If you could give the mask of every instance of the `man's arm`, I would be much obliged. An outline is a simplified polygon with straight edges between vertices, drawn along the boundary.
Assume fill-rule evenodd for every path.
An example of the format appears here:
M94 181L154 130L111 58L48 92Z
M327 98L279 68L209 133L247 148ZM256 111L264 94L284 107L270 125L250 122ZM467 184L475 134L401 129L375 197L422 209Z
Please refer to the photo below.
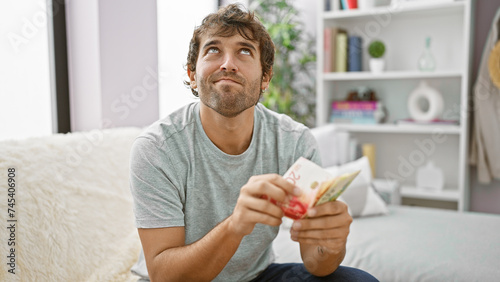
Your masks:
M243 237L251 233L257 223L275 226L279 225L283 216L281 208L267 200L263 199L263 195L281 202L288 201L289 194L300 193L292 184L276 174L267 174L269 175L254 176L241 188L240 195L232 214L199 240L189 245L185 245L185 232L184 227L175 227L151 229L139 229L139 233L143 247L149 275L152 281L187 280L212 280L219 274L236 251Z
M318 206L308 210L307 218L294 222L291 231L292 240L300 242L301 257L307 270L312 274L318 276L325 276L334 272L341 263L345 255L347 238L349 231L349 227L352 222L352 218L347 211L347 205L339 201L333 201Z
M219 224L205 236L191 245L185 245L185 227L175 227L148 229L138 229L145 255L149 276L152 281L178 281L185 280L187 281L212 280L219 274L236 251L243 237L231 232L228 227L229 218Z

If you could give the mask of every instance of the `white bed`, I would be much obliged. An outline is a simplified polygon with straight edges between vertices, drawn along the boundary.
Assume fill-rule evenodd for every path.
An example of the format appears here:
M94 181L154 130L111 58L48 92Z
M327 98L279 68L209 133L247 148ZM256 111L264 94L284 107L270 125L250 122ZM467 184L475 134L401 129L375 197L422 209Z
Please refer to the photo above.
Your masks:
M463 213L438 209L401 206L389 206L387 214L374 216L359 217L354 219L348 239L346 256L342 264L362 269L372 274L381 281L484 281L500 281L500 216L467 212ZM277 262L301 262L298 244L290 239L289 222L282 225L273 246L277 257Z
M355 267L367 271L382 281L402 281L406 282L419 281L474 281L489 282L500 281L500 215L486 214L394 205L387 205L373 187L377 185L380 193L380 186L373 180L368 160L364 158L339 166L333 166L335 157L335 128L329 125L311 130L317 140L324 165L333 175L358 170L362 171L342 195L342 200L348 204L350 212L354 219L347 242L347 253L342 265ZM291 220L287 220L281 225L279 233L273 244L277 262L301 262L298 243L291 241L289 231ZM396 189L394 195L398 194ZM393 203L398 201L387 201Z

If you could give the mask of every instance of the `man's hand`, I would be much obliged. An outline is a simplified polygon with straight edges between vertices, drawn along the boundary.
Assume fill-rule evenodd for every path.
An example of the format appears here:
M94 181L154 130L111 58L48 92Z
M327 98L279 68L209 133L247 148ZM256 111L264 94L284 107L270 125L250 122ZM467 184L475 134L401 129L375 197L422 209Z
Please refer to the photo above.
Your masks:
M279 206L268 200L273 199L278 202L287 202L293 195L297 196L301 193L299 188L287 181L281 176L277 174L265 174L251 177L247 183L241 188L239 197L233 212L229 219L231 229L237 234L244 236L250 234L257 223L273 226L278 226L282 223L283 212Z
M340 254L344 252L350 225L352 222L352 218L348 213L347 205L340 201L332 201L310 208L307 213L307 217L303 219L295 221L291 229L291 239L302 244L312 245L316 246L318 252L323 252L334 255Z

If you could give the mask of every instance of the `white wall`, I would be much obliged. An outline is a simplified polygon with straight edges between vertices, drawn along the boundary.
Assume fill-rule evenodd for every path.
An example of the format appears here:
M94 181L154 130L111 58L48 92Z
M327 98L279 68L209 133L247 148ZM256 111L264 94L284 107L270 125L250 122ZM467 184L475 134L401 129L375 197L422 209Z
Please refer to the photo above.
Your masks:
M67 47L69 80L71 127L73 131L98 128L101 122L101 94L99 36L99 27L98 0L88 0L86 1L68 1L66 8Z
M48 135L57 130L53 126L52 109L51 72L51 60L49 46L50 17L46 6L46 1L40 0L25 0L21 1L0 1L0 8L0 63L0 139L22 138L36 136Z
M221 2L221 6L224 6L230 4L238 3L242 4L246 7L248 7L249 2L251 2L251 0L250 1L248 0L221 0L223 1L219 1Z
M182 82L188 79L185 67L189 44L191 38L195 27L201 24L202 19L210 13L215 12L217 7L217 1L211 0L187 0L181 1L157 0L158 17L158 56L160 111L160 117L165 116L186 104L198 100L192 94L190 90Z
M305 25L306 30L310 35L315 36L316 36L316 31L317 19L316 15L317 13L317 9L316 11L317 6L315 2L313 3L312 4L310 0L297 0L293 2L295 6L299 12L299 18Z

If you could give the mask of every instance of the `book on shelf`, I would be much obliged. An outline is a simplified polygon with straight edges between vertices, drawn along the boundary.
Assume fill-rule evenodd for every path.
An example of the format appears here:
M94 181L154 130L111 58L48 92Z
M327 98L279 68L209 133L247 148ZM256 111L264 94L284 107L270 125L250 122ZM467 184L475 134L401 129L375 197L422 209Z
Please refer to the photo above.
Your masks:
M348 59L347 63L349 72L358 72L362 71L362 55L363 51L362 46L362 37L353 35L348 37Z
M335 123L363 124L377 124L379 119L379 115L382 107L381 103L376 101L333 101L332 104L331 114L330 118L330 122Z
M454 126L459 125L459 121L457 120L448 120L436 119L429 121L417 121L413 119L409 118L405 119L399 119L394 122L398 125L407 125L428 126L442 125L447 126Z
M324 73L337 72L362 72L362 58L363 50L362 37L355 35L349 35L345 29L337 27L324 27L323 64L323 69Z
M337 55L336 51L337 41L337 34L342 33L346 33L345 29L341 29L336 27L328 27L324 29L324 73L333 72L336 70L336 65Z
M341 32L336 35L335 56L336 56L335 61L336 59L335 70L337 72L346 72L347 70L347 56L348 58L347 50L347 46L348 42L347 33L346 33Z
M326 74L327 73L332 71L331 60L332 62L332 57L331 34L332 30L329 28L325 28L323 32L324 32L324 40L323 53L324 51L323 60L323 70Z
M341 0L324 0L325 2L325 11L337 11L341 10Z
M326 0L331 2L331 8L333 11L337 11L341 10L341 7L340 0Z
M344 10L356 9L358 8L357 1L358 0L340 0L341 8Z

